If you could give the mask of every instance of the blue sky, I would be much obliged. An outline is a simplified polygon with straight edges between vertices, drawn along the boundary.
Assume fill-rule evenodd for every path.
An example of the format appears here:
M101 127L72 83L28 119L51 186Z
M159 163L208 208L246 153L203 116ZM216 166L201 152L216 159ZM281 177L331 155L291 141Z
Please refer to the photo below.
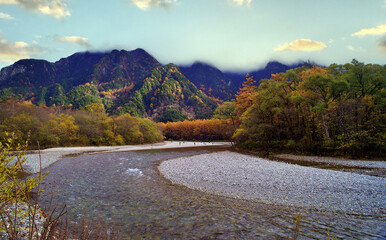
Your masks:
M138 48L143 48L164 64L171 62L184 65L199 61L210 63L223 70L238 70L247 71L261 67L271 60L276 60L288 63L304 60L309 60L325 65L350 62L353 58L366 63L386 64L386 0L233 0L95 0L91 1L81 0L0 0L0 67L7 66L20 59L27 58L45 59L53 62L79 51L103 51L115 49L132 50Z

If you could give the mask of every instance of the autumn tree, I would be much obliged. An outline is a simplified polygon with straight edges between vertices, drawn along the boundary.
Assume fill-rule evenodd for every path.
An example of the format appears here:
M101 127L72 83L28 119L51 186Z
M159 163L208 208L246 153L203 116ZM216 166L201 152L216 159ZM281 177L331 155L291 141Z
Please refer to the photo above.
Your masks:
M242 116L242 124L233 137L237 142L239 147L291 149L316 153L323 151L341 151L361 154L365 151L377 151L380 155L386 148L384 142L385 116L384 112L385 106L385 66L373 65L365 65L354 60L351 64L339 65L333 64L328 68L314 66L297 68L283 73L272 75L271 79L262 80L253 97L253 103Z
M192 121L188 120L176 122L158 123L164 134L167 139L179 140L192 141L202 141L225 140L230 140L233 134L234 130L231 123L231 119L207 119L205 120L194 120Z
M253 96L255 92L255 88L254 84L257 82L252 78L254 77L247 74L246 79L242 85L242 87L236 95L236 115L237 123L241 116L245 111L246 111L248 107L252 105L253 100Z
M115 129L116 133L120 135L124 138L126 144L129 144L140 143L144 142L143 137L143 135L140 130L140 126L139 122L137 118L133 117L129 114L125 114L120 116L119 116L114 119L114 122L116 126Z
M70 145L75 142L78 138L79 126L75 124L75 119L71 116L63 113L58 115L54 116L44 125L42 129L42 133L44 134L44 138L41 141L49 146L66 146Z
M164 137L163 137L162 133L157 124L149 119L144 118L139 120L139 125L140 131L143 135L143 142L146 143L153 143L162 141Z

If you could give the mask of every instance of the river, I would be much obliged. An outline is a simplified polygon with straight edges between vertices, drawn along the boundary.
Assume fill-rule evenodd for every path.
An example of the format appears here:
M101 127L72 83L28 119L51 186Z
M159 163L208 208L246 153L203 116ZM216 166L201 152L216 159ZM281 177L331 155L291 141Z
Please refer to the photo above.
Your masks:
M312 209L306 209L267 204L256 201L250 201L217 196L175 185L161 176L157 169L161 161L174 158L218 151L229 150L223 147L203 147L198 148L118 152L108 153L88 154L66 157L47 168L49 174L44 180L42 184L45 191L41 199L42 208L49 206L51 195L50 190L53 186L53 204L59 208L67 203L70 222L77 223L85 215L94 222L99 218L110 226L118 226L122 239L285 239L292 238L297 214L300 214L299 239L328 239L328 234L347 239L381 239L386 236L385 215L369 216L337 213Z

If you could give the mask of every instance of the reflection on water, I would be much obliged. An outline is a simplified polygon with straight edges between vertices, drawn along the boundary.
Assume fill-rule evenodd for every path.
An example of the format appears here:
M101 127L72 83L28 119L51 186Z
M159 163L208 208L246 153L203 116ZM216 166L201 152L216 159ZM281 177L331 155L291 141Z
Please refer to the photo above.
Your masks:
M91 219L101 218L105 222L118 225L123 238L196 239L286 239L292 236L296 214L301 213L300 239L314 239L327 238L328 231L341 238L374 239L380 239L386 234L385 223L385 218L366 216L360 216L291 208L264 204L259 202L234 199L206 194L198 191L188 189L182 186L174 185L160 176L157 166L161 160L222 150L214 148L199 148L201 149L169 150L156 150L129 152L109 153L68 157L54 164L48 168L50 173L44 181L43 187L47 190L42 200L43 206L48 206L50 201L49 189L54 186L54 204L60 206L66 203L68 207L70 220L76 223L84 212Z

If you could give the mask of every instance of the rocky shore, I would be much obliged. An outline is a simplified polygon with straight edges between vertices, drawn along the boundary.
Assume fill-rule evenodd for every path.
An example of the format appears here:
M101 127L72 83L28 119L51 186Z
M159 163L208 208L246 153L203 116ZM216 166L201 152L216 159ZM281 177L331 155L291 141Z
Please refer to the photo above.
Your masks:
M160 172L173 183L214 194L222 195L230 197L261 201L266 203L333 211L352 214L375 215L385 215L386 201L386 178L322 169L266 160L261 158L226 151L169 160L162 162L159 167Z
M29 239L29 235L33 225L34 232L33 230L33 239L39 239L45 223L47 219L44 215L43 211L39 208L34 210L33 206L30 206L26 203L20 202L22 203L12 204L3 207L6 207L0 211L5 211L0 214L5 218L6 227L10 228L12 221L12 227L16 219L16 223L18 231L18 239ZM8 239L8 235L6 231L1 229L5 226L1 225L0 228L0 239ZM17 210L17 217L15 220L14 214ZM34 220L32 220L34 216Z

